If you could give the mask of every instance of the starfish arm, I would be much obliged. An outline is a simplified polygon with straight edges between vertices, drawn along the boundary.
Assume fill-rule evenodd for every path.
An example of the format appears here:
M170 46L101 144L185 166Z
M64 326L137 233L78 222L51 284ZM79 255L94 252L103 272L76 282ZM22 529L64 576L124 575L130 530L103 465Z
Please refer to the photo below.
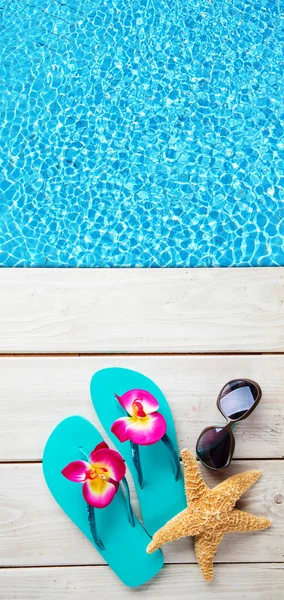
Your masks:
M194 538L194 544L196 557L202 573L206 581L211 581L213 577L213 561L217 548L223 537L223 533L213 531L200 534Z
M208 492L208 488L203 479L200 472L198 463L193 454L187 449L183 449L181 452L181 457L184 464L184 472L185 490L187 502L188 504L193 501L199 498L206 492Z
M271 523L267 518L257 517L246 512L236 509L234 509L229 516L229 520L226 526L226 532L246 532L251 531L262 530L269 527Z
M258 479L262 473L259 471L248 471L243 473L237 474L227 479L215 487L211 492L212 498L219 498L220 508L226 511L231 508L232 509L237 501L247 489L251 487Z
M188 510L185 509L173 518L169 520L166 524L155 533L150 543L147 548L147 553L152 553L166 543L185 537L195 535L200 532L200 527L198 523L192 522L189 516Z

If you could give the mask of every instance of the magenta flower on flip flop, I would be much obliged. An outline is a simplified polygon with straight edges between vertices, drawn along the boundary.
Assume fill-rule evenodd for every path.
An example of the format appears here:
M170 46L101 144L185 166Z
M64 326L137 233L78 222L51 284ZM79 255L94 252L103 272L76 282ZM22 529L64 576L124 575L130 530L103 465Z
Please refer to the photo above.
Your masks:
M90 454L90 463L82 460L77 460L68 464L62 471L62 474L69 480L74 482L83 483L82 493L87 503L96 508L103 508L110 504L118 489L120 480L124 478L126 470L125 462L118 452L109 448L105 442L100 442Z
M112 424L111 429L112 433L118 438L120 442L124 442L128 440L136 444L145 445L150 445L160 440L164 435L166 431L166 422L164 417L156 410L160 407L154 396L145 390L134 389L125 393L120 397L115 395L117 399L129 415L118 419Z

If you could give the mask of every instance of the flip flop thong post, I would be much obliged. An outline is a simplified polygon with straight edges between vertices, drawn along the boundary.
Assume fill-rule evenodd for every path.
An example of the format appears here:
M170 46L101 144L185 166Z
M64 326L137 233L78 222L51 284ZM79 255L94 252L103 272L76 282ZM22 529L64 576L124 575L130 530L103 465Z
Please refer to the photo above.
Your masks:
M43 456L43 471L48 487L57 502L74 523L78 526L117 575L128 587L140 586L157 574L163 565L163 556L161 552L150 556L146 552L147 545L150 541L150 537L134 515L131 506L128 486L125 476L125 462L118 452L109 448L93 425L82 417L74 416L64 420L53 431L46 444ZM124 494L120 487L124 486Z
M183 510L186 506L183 479L181 472L175 429L170 409L163 393L153 381L139 372L122 368L106 368L95 373L91 382L91 395L95 410L107 434L111 439L125 460L130 470L135 483L141 509L144 524L148 532L152 535L179 511Z

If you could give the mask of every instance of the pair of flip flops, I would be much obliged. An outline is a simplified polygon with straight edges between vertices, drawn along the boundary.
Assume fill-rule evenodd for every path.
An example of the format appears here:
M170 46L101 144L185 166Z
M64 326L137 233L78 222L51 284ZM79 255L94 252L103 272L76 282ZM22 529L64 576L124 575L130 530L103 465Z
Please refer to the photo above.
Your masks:
M43 456L43 471L49 489L60 506L76 525L80 528L121 580L131 588L141 585L156 575L163 565L163 556L161 550L150 555L145 552L151 536L171 518L186 507L186 503L174 425L170 409L162 392L150 379L137 372L120 368L110 368L96 372L91 381L91 395L94 407L102 425L115 446L116 450L110 449L97 430L90 422L79 416L69 417L59 424L48 439ZM125 476L126 464L133 478L140 504L144 528L133 514L128 484Z

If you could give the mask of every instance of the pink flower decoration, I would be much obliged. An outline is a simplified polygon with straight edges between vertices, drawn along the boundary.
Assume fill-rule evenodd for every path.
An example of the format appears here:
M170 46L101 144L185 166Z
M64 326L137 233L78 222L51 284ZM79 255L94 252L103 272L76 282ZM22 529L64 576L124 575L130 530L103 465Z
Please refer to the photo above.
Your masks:
M111 502L118 489L120 480L125 476L126 468L124 460L118 452L109 448L105 442L101 442L90 454L90 463L82 460L77 460L68 464L61 472L68 480L75 482L83 483L82 493L87 503L96 508L104 508Z
M125 393L120 397L116 395L116 398L127 412L129 416L121 417L114 422L111 428L112 433L122 442L129 440L134 443L141 445L150 445L160 440L164 435L166 431L166 422L163 416L157 411L159 404L153 395L144 390L134 389Z

